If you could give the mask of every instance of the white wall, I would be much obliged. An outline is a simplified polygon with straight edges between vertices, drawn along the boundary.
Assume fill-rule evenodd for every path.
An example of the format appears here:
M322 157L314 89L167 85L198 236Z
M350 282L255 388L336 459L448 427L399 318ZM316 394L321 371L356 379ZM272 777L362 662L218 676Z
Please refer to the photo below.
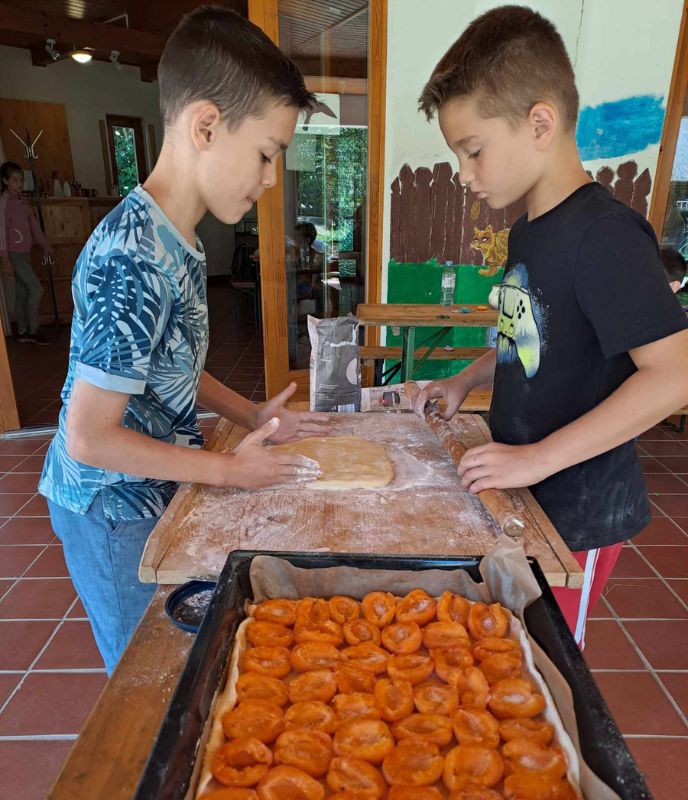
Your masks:
M155 124L158 151L162 142L162 128L158 108L158 84L141 82L138 68L125 66L120 70L110 63L97 62L81 65L68 58L45 67L32 67L29 50L0 46L0 97L56 103L62 103L65 107L76 180L85 187L97 189L102 196L106 192L104 168L98 121L108 114L142 117L146 138L149 124Z
M665 107L671 77L683 4L681 0L533 0L528 5L552 20L559 30L574 65L582 108L638 95L661 95ZM472 20L489 9L503 4L503 0L434 0L420 9L417 0L394 0L389 6L385 154L385 188L389 188L405 162L414 168L444 161L457 164L440 133L436 120L428 124L417 110L418 98L436 63ZM659 146L655 143L636 153L625 153L620 157L586 161L585 166L594 172L602 164L616 165L633 158L641 171L647 167L654 179ZM390 229L390 196L386 191L383 224L382 287L385 300Z

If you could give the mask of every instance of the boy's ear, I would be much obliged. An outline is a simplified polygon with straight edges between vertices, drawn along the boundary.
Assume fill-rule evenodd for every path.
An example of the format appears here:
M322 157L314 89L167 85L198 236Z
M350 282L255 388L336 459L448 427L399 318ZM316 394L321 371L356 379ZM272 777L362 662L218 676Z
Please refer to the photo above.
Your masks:
M536 149L543 150L548 147L557 128L559 123L558 113L556 109L552 104L540 101L534 104L529 113L527 121L532 133L533 138Z
M670 287L673 293L675 294L680 290L681 286L681 281L675 280L674 281L670 281Z
M221 115L219 110L215 104L210 102L201 103L194 111L191 120L191 134L195 147L200 151L208 150L217 134L218 127L222 121Z

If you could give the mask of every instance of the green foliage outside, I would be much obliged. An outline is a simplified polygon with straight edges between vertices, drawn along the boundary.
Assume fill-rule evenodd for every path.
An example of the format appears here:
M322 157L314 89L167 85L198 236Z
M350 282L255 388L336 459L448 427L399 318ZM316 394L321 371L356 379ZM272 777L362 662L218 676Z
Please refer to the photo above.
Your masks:
M319 133L297 134L294 143L303 159L311 162L313 170L298 172L298 219L311 221L316 225L319 240L326 242L337 241L341 250L353 250L353 235L354 211L365 199L367 171L367 128L342 127L338 135L323 135Z
M115 158L117 169L117 181L121 197L126 196L139 182L135 148L134 128L113 127L114 138Z

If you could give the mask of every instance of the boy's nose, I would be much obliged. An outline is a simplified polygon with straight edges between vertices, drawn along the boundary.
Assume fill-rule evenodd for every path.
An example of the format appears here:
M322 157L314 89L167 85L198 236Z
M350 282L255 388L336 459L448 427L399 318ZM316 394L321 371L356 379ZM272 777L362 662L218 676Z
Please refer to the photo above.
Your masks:
M276 185L277 179L277 159L274 159L272 163L266 165L266 169L264 173L262 184L265 188L271 188Z
M459 181L463 188L468 188L474 179L474 173L465 166L460 165L459 169L458 176Z

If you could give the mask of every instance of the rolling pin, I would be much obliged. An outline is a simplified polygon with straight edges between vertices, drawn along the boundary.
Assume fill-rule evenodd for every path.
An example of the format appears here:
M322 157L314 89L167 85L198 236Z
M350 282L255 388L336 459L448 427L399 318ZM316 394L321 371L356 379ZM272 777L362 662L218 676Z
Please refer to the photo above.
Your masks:
M513 538L518 538L522 536L526 527L524 520L514 511L511 501L502 489L486 489L478 492L478 496L488 512L500 530L507 535ZM466 448L449 424L440 415L436 401L426 404L424 412L424 417L429 426L457 466L466 452ZM410 400L421 390L415 382L410 381L405 383L405 391Z

